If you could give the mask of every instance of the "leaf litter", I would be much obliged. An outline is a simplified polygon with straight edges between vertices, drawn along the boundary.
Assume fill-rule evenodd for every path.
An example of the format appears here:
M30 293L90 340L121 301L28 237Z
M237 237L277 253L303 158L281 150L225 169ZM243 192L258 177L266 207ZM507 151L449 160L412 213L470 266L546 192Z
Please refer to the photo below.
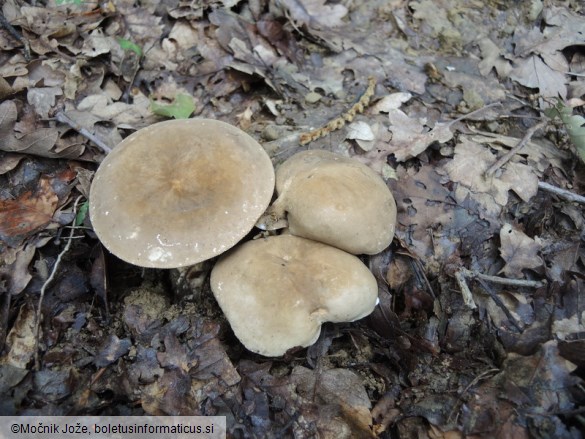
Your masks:
M582 138L585 12L579 2L523 2L511 4L414 0L331 2L320 0L177 2L146 1L88 2L60 5L51 0L28 4L6 0L0 12L15 32L0 26L0 347L0 414L92 414L221 415L227 418L229 437L381 437L581 438L583 394L583 275L585 256L582 249L583 205L541 189L544 182L570 193L583 194ZM307 351L294 350L275 360L250 354L237 342L214 300L206 280L211 264L174 274L139 270L103 254L87 220L72 207L79 194L87 197L91 175L107 149L94 145L92 137L110 149L134 130L165 118L191 116L224 119L264 142L276 165L299 149L299 135L329 126L306 147L331 150L360 160L385 176L396 197L399 223L393 247L368 261L380 284L380 303L373 315L359 323L325 326L321 339ZM342 123L333 123L352 110L371 83L371 98ZM42 325L37 340L36 311L43 288ZM64 253L70 224L75 224L73 245ZM527 130L544 121L544 127L523 140ZM51 284L47 282L58 259L60 263Z

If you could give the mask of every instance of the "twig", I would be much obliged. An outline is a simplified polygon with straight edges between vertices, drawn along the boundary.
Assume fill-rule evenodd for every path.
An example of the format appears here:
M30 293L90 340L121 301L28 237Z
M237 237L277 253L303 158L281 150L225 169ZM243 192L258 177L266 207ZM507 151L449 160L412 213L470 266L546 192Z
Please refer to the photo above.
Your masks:
M477 279L484 289L489 295L494 302L504 313L512 325L519 333L523 333L523 329L516 319L509 310L498 295L492 289L487 283L486 281L478 277Z
M512 279L501 277L488 275L480 273L463 268L462 268L457 272L466 278L476 278L486 280L486 281L500 284L521 287L527 287L538 288L542 287L546 285L546 283L542 281L535 281L519 279Z
M39 300L36 313L35 322L35 329L34 333L36 334L35 345L35 366L36 370L40 370L39 348L39 344L41 336L41 311L45 293L48 287L54 279L62 259L69 249L73 240L73 235L76 229L75 224L75 220L77 212L77 206L82 196L78 196L74 202L73 211L73 225L71 228L70 233L65 246L58 256L54 264L51 272L49 276L43 284L40 290Z
M5 28L12 37L23 45L25 59L27 62L31 60L30 47L28 42L8 21L0 11L0 25Z
M562 188L557 187L545 182L539 182L538 187L543 190L553 193L569 201L573 202L577 202L585 205L585 197L574 193Z
M471 309L477 308L470 290L465 279L478 279L490 296L504 311L507 317L511 320L513 325L522 333L522 330L502 302L482 281L486 281L504 285L509 285L519 287L526 287L539 288L545 286L547 283L536 280L510 279L504 277L492 276L469 270L465 268L461 268L455 272L455 276L463 297L463 303Z
M466 282L465 277L463 273L463 269L456 271L454 275L459 285L462 294L463 300L466 306L471 309L475 309L478 307L475 303L471 292Z
M549 121L545 119L528 129L523 138L521 139L517 145L512 148L505 154L498 159L486 172L486 177L491 177L499 168L505 164L527 144L530 140L536 131L544 127Z
M446 123L450 126L458 122L468 119L477 115L488 109L498 106L502 106L503 104L499 102L495 102L473 111L469 113L464 114L455 119L448 122Z
M67 125L92 142L101 149L107 154L113 150L96 136L88 130L80 125L69 117L63 112L59 111L55 116L56 120L62 123Z

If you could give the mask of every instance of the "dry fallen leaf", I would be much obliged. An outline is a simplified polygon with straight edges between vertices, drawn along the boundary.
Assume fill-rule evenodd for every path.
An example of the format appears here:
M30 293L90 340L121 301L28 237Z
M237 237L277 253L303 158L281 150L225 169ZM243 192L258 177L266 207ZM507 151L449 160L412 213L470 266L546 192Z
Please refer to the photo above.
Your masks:
M61 154L51 151L57 141L59 134L56 128L39 128L33 131L27 133L20 137L17 137L14 128L17 117L17 109L16 104L12 101L5 101L0 106L0 150L12 152L24 153L53 158L62 157L71 157L67 155L70 151L65 152ZM81 154L75 154L70 158L76 158Z
M550 67L538 56L531 56L529 58L517 61L516 65L510 74L510 78L527 87L539 89L539 94L543 97L560 97L565 100L567 94L567 89L565 83L566 79L564 74L554 70Z
M415 10L413 17L421 20L431 27L433 34L449 45L458 46L461 42L462 36L455 26L451 23L448 11L452 8L456 8L455 4L440 4L439 2L428 0L423 0L419 1L414 1L409 3L409 7Z
M527 163L539 176L551 166L561 169L563 168L563 162L569 158L570 154L566 151L562 150L552 142L544 138L532 138L526 145L519 154L527 157ZM472 141L482 144L486 144L495 149L502 150L502 144L508 149L517 145L521 139L502 135L497 133L480 132L469 137Z
M504 224L500 230L501 256L507 263L501 271L508 277L515 278L524 278L523 269L533 269L542 265L542 259L537 255L542 246L538 241L527 236L521 231L516 229L510 224Z
M375 136L369 124L363 121L356 121L348 125L346 138L349 139L362 140L367 141L371 141L375 139Z
M15 295L21 293L28 284L32 278L29 268L29 266L35 254L36 250L34 245L29 244L16 248L7 248L2 251L2 255L0 261L0 278L5 284L3 288L7 289L8 294Z
M309 27L326 28L339 26L343 24L342 18L348 14L348 9L341 4L329 4L324 0L286 0L282 2L288 9L293 19L301 23L307 24Z
M55 105L57 96L61 96L63 93L61 87L42 87L38 88L32 88L28 90L27 97L28 103L32 105L38 115L42 118L47 119L49 116L49 112Z
M79 102L76 110L89 112L93 116L103 121L111 121L120 128L140 128L156 121L156 118L149 109L150 107L150 100L143 94L138 92L133 96L134 104L129 104L122 102L113 102L102 94L97 94L88 96Z
M387 113L393 110L398 109L403 105L401 104L408 102L412 98L412 94L407 92L398 92L385 96L377 102L371 107L370 112L374 114L383 112Z
M573 337L577 340L579 334L583 333L585 330L585 326L583 322L585 322L585 310L579 315L578 313L573 315L569 318L560 319L553 322L552 327L552 331L556 337L560 340L569 340Z
M0 364L8 364L15 367L25 369L32 359L34 355L34 349L36 345L35 320L35 311L32 305L27 302L21 306L17 317L6 339L7 351L5 355L0 358Z
M411 118L398 108L389 112L390 127L389 128L393 135L392 139L387 149L388 153L393 153L397 161L402 162L414 157L426 150L426 148L435 142L444 143L450 140L453 136L451 129L452 122L443 123L437 121L432 128L428 127L426 118L418 119Z
M0 200L0 239L10 246L14 247L20 244L26 237L50 223L57 207L58 197L51 186L49 178L42 176L35 191L27 191L16 199Z
M453 159L445 163L438 171L446 172L451 180L459 183L455 191L457 201L461 203L470 195L485 208L486 217L497 217L502 209L506 205L509 196L508 191L512 190L525 201L529 201L538 192L538 180L531 167L520 163L508 162L499 174L488 177L484 176L487 170L497 159L487 148L476 143L465 136L460 136L460 142L455 148L455 155Z
M309 400L315 400L323 405L339 405L342 419L351 429L351 437L358 438L374 437L369 427L372 423L372 417L370 412L371 404L361 379L352 371L345 369L332 369L323 371L319 373L301 366L296 366L291 373L291 381L296 385L298 394ZM319 429L324 430L330 429L335 430L340 427L331 425L331 420L321 417Z
M432 236L429 232L430 229L435 229L440 226L447 226L453 222L455 211L451 208L452 201L449 192L440 182L440 176L432 167L423 167L418 173L411 169L405 172L399 167L398 182L393 190L397 205L399 227L397 233L398 237L404 233L403 238L413 252L423 259L432 254Z
M503 49L488 38L488 37L484 37L478 41L478 44L482 53L482 60L478 65L481 74L487 76L494 67L499 76L503 78L508 76L512 69L511 63L502 56Z

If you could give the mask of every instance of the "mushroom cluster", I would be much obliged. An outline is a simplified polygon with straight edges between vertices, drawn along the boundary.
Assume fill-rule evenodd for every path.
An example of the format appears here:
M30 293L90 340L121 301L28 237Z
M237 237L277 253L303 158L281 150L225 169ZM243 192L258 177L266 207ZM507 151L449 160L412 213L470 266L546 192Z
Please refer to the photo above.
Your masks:
M385 249L393 240L396 217L396 204L390 191L382 179L367 166L355 160L322 150L312 150L298 153L283 163L276 172L277 199L256 224L267 231L287 227L287 234L248 242L235 248L221 257L211 272L211 289L237 337L249 350L268 356L278 356L295 346L307 347L318 339L322 322L350 322L364 317L372 312L377 302L377 283L374 276L355 254L375 254Z
M368 167L354 160L324 151L307 151L296 154L279 167L276 177L270 159L260 144L242 131L226 123L204 118L161 122L138 131L126 138L104 160L95 174L90 193L90 217L96 233L106 248L123 260L142 267L177 268L195 264L222 254L211 272L211 289L237 337L251 351L268 356L279 356L295 346L306 347L316 342L323 322L350 322L371 314L377 302L377 285L374 276L355 254L377 254L389 245L394 235L396 208L392 195L383 180ZM287 226L288 233L238 244L255 225L268 231ZM278 199L268 208L276 184Z

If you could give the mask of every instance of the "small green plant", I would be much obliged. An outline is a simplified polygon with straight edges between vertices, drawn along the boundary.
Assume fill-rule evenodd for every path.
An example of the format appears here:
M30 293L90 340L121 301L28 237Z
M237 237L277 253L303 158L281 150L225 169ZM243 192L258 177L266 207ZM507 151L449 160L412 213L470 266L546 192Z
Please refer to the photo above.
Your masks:
M567 106L559 100L555 106L544 111L545 115L551 118L560 118L564 125L570 138L574 145L581 160L585 163L585 118L579 115L573 114L572 108Z
M85 202L81 204L77 212L76 217L74 222L74 226L78 226L82 225L87 215L89 207L89 203L90 202L86 201Z
M168 117L172 117L176 119L187 119L195 110L195 106L192 96L185 94L178 94L172 103L167 105L160 104L153 100L151 100L150 109L155 114Z
M129 40L122 38L118 38L118 42L120 46L123 50L130 51L134 52L138 57L142 57L142 50L140 46Z

